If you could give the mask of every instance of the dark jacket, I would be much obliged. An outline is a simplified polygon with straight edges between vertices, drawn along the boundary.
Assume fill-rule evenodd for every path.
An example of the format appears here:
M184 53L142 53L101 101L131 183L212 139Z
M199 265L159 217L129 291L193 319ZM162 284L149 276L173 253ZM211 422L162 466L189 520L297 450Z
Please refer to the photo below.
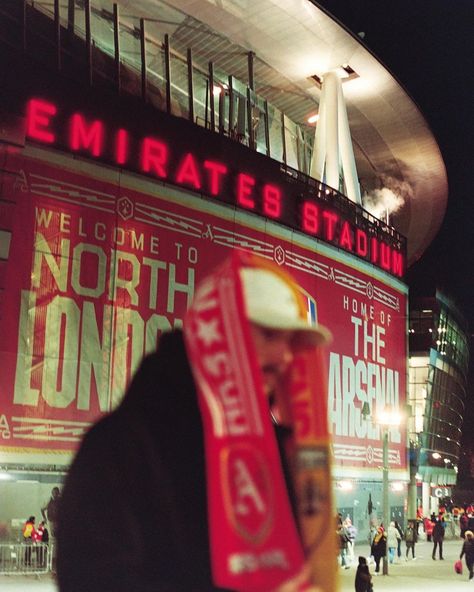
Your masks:
M63 492L60 508L58 534L58 578L60 592L190 592L210 592L218 590L212 583L209 553L202 421L198 407L194 383L180 332L162 335L157 352L145 358L119 408L95 425L86 436L69 472Z
M466 539L463 544L462 551L461 549L460 560L465 555L466 564L469 565L474 563L474 539L468 540L470 539Z
M417 535L416 530L415 528L411 526L407 526L405 530L404 536L406 543L416 543L417 541Z
M383 557L386 553L386 543L387 541L385 533L377 540L377 536L375 537L373 542L371 546L371 554L375 557Z
M370 574L369 569L367 565L361 565L359 564L357 568L355 580L355 592L370 592L372 589L372 585L371 583L372 577Z
M348 530L342 525L340 525L337 531L337 532L339 539L339 545L340 549L342 549L347 550L348 546L348 542L350 541L350 538Z
M445 532L444 527L442 522L438 520L435 524L433 530L432 536L432 540L435 542L439 542L443 541Z

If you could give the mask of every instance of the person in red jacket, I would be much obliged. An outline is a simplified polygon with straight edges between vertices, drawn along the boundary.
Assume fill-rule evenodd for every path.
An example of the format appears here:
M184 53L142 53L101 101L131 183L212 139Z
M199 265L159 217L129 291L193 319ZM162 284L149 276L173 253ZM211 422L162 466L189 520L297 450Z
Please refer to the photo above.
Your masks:
M47 562L47 556L49 537L49 532L45 525L45 521L42 521L38 526L38 528L34 533L32 537L34 543L37 545L36 552L37 560L40 567L45 567Z
M433 533L434 524L430 518L426 517L425 517L423 521L424 525L424 529L426 536L428 542L431 542L432 533Z

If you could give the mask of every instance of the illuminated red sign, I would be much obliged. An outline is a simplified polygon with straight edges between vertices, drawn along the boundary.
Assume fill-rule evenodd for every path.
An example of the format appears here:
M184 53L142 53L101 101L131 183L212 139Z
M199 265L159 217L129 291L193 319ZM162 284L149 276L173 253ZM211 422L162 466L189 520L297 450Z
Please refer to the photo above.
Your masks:
M404 254L397 248L359 228L325 203L319 202L316 195L302 198L292 195L283 181L279 184L264 178L264 171L259 178L245 170L238 170L235 165L206 158L189 151L183 153L161 136L159 132L138 138L125 128L113 129L100 119L88 118L80 112L67 113L54 103L37 98L33 98L28 101L26 109L26 128L27 138L44 144L55 145L91 158L103 160L110 163L146 174L267 217L334 245L370 262L397 277L403 277L405 268Z
M334 257L335 249L321 249L296 232L274 226L272 234L248 217L233 218L209 201L175 198L186 191L147 181L124 170L112 175L98 162L81 163L69 155L42 149L12 153L8 166L15 174L5 176L1 191L6 215L0 217L12 234L7 258L0 266L0 286L8 287L0 297L0 335L9 337L0 341L0 392L3 398L0 413L0 454L30 454L31 461L51 464L76 448L91 423L117 405L144 354L155 350L160 333L180 325L201 280L237 247L268 257L290 272L305 293L309 314L319 319L333 333L333 341L326 351L328 411L336 466L348 471L360 468L378 472L383 462L380 425L373 419L386 405L403 410L406 398L406 288L387 274L377 273L355 258ZM406 429L403 424L391 429L388 455L391 474L406 471ZM206 181L205 171L194 157L177 163L190 183ZM337 219L312 212L320 232L336 235ZM267 206L276 213L285 200L267 189ZM97 127L92 135L83 129L78 136L92 148L101 136ZM218 191L227 173L216 167L209 177ZM57 133L53 129L36 122L36 132ZM304 409L298 408L300 428L309 417ZM252 185L248 178L242 179L242 198ZM366 402L371 410L371 419L361 413Z

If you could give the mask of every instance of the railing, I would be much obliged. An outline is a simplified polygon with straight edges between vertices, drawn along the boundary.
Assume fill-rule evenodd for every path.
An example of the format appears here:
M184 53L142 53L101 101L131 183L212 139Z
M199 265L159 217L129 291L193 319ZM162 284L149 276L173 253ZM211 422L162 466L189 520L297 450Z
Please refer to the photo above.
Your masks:
M350 200L342 193L309 176L313 139L304 126L297 124L242 82L217 70L212 61L204 68L195 62L191 47L183 55L171 48L168 34L161 43L147 35L147 23L155 22L126 15L120 19L118 4L110 2L108 10L104 0L100 9L95 7L93 0L84 0L80 3L70 2L27 0L1 0L0 5L0 40L42 60L66 77L82 78L87 84L99 88L112 88L119 94L133 94L158 109L183 118L247 146L280 162L282 172L305 184L309 196L313 195L344 213L345 217L370 235L378 237L398 250L406 253L406 239L393 228ZM249 74L252 60L249 55Z
M6 0L5 4L0 3L0 16L10 19L18 33L13 35L11 26L7 34L11 43L27 52L39 44L41 52L35 51L35 59L47 58L50 64L67 77L79 69L89 85L115 87L118 93L137 95L155 107L176 116L185 118L225 136L309 175L314 131L296 123L248 86L216 68L213 62L197 64L190 47L184 54L172 48L168 34L160 42L147 33L155 20L135 17L128 14L121 17L117 3L102 1L100 8L95 6L93 0L84 0L80 3L55 0ZM38 19L46 16L49 23L38 27ZM13 4L17 10L10 9Z
M23 543L2 543L0 546L0 575L38 575L45 574L52 571L52 563L53 545L42 543L33 543L29 544Z

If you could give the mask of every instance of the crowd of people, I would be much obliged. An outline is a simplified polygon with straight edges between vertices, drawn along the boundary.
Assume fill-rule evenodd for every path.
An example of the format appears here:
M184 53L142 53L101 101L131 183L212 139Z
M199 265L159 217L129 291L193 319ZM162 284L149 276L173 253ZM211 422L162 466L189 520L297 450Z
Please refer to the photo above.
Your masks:
M369 531L368 540L370 547L369 557L359 556L355 580L355 592L373 592L372 576L379 574L382 560L386 557L389 563L405 561L416 560L416 545L419 540L419 528L422 523L426 541L432 543L432 549L431 554L432 560L444 560L443 553L443 544L447 527L452 517L446 518L447 510L441 505L438 515L433 513L428 519L418 514L416 519L408 520L406 526L403 530L397 521L391 521L387 528L372 521ZM462 562L464 558L469 580L474 579L474 509L471 505L457 510L455 522L459 521L459 531L457 536L464 539L460 551L459 559L455 564L455 569L458 573L462 573ZM350 517L344 518L338 513L337 520L337 533L340 545L339 562L342 568L347 569L354 563L354 544L357 533L357 529L353 526ZM370 571L370 563L376 566L372 575ZM402 541L405 541L405 552L403 558Z
M58 487L54 487L51 492L51 496L41 509L42 519L36 526L36 518L33 514L26 520L22 528L21 537L22 542L25 546L24 563L27 568L34 566L44 568L47 564L50 539L54 537L57 523L60 498L60 491Z

